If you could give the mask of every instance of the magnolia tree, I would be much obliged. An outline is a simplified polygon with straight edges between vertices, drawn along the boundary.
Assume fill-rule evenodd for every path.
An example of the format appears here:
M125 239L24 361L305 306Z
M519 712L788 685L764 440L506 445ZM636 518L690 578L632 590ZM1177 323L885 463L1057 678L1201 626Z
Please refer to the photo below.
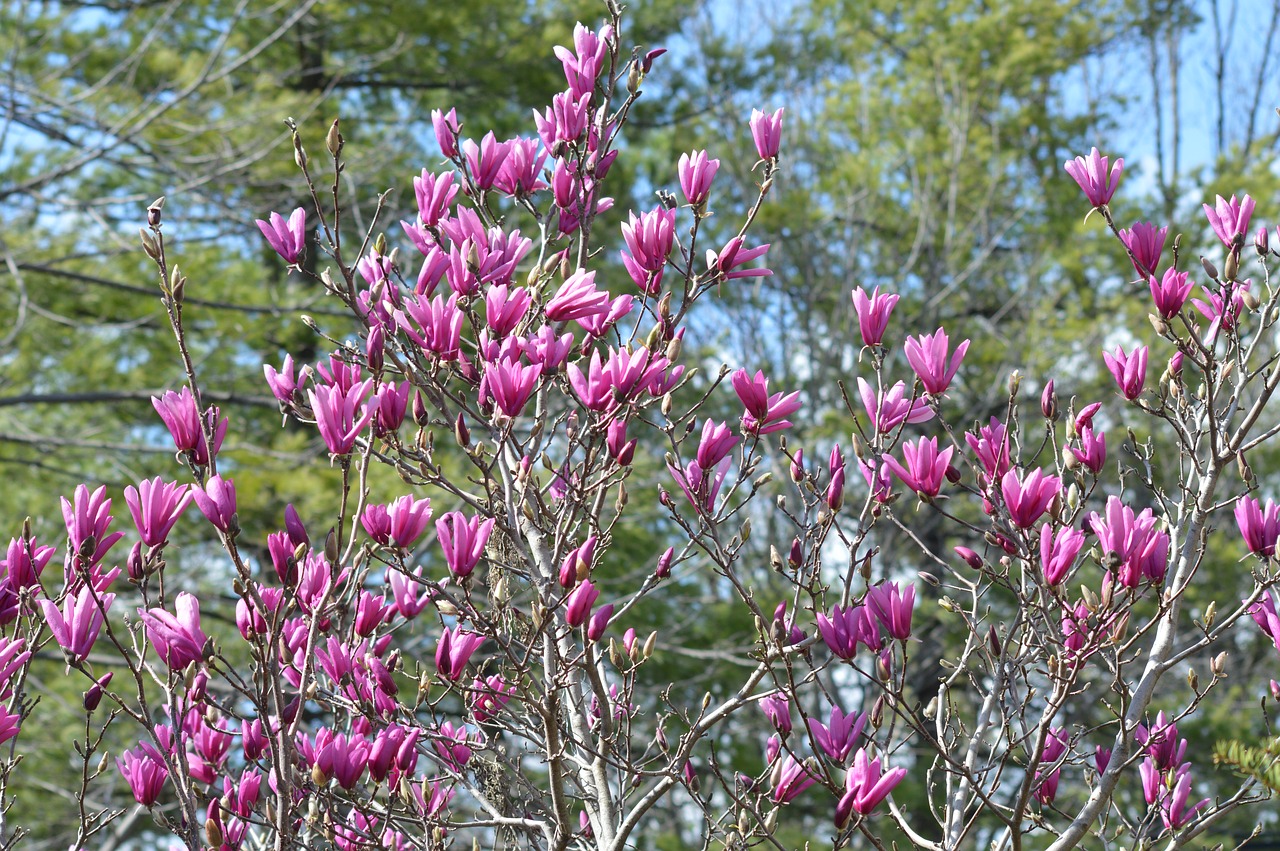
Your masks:
M240 527L232 462L218 456L229 423L205 402L188 344L183 277L167 251L158 202L143 231L186 374L186 386L153 400L185 471L125 488L129 532L113 531L112 498L85 485L62 502L67 535L59 581L43 573L57 553L25 527L4 559L1 738L10 748L0 779L10 780L40 708L23 685L34 654L59 647L69 674L85 683L77 848L97 847L125 815L145 811L183 848L442 848L455 845L618 849L654 843L656 808L674 806L703 845L780 847L778 819L803 807L805 833L834 847L1182 847L1268 790L1247 778L1229 795L1200 799L1206 754L1189 753L1178 727L1226 677L1224 645L1260 630L1280 645L1280 619L1271 598L1280 510L1256 500L1247 455L1280 431L1262 416L1279 380L1266 230L1244 256L1252 201L1221 201L1206 214L1225 251L1220 274L1207 262L1198 300L1177 255L1162 269L1165 227L1116 228L1108 207L1123 167L1093 153L1066 166L1126 251L1154 302L1151 324L1104 358L1120 397L1060 407L1050 381L1033 422L1022 424L1018 380L1010 381L1007 414L969 431L952 421L948 391L967 353L942 330L912 337L893 327L896 293L852 291L862 352L850 413L853 445L803 452L785 439L804 402L747 365L701 381L680 361L689 310L737 279L770 274L748 231L778 172L783 110L751 116L760 195L728 242L705 246L717 160L698 150L679 158L679 189L622 225L624 278L592 247L622 129L658 52L624 51L616 8L609 23L556 50L568 85L534 121L536 135L505 141L469 133L453 110L432 117L447 169L413 178L418 210L397 251L372 227L356 242L344 234L342 136L333 124L321 167L295 134L295 156L321 221L275 214L258 223L271 246L299 275L308 228L319 231L319 281L360 327L319 364L264 368L283 414L317 431L342 478L337 517L286 516L280 531ZM632 620L645 598L663 595L677 571L711 577L753 613L758 639L734 691L691 701L643 674L680 636L637 632ZM190 578L165 563L176 520L193 503L216 532L236 596L235 632L212 641ZM1194 616L1184 599L1223 530L1236 524L1251 555L1252 592ZM927 601L960 636L943 658L937 694L925 702L910 687L913 609ZM634 522L675 543L629 586L603 582L618 535ZM776 609L757 600L752 518L775 516L795 531L773 548L772 570L791 591ZM1178 451L1160 459L1130 431L1125 463L1108 465L1104 424L1121 418L1169 434ZM917 512L938 512L949 530L945 553L910 532ZM398 500L374 502L369 477L384 465L404 482ZM138 808L101 807L93 791L122 777ZM662 525L628 498L656 474ZM749 767L723 756L767 719ZM719 422L705 413L735 395L741 418ZM909 786L926 802L911 815L893 799ZM885 529L917 549L887 559ZM107 728L137 744L107 755ZM4 824L5 848L22 836L21 824ZM1082 724L1070 710L1087 699L1094 711Z

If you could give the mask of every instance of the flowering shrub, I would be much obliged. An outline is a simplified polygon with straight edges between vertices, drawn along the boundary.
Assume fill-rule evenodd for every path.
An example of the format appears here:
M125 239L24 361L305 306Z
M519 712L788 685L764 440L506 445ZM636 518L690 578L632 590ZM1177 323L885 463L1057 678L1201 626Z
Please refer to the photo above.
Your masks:
M124 556L105 489L82 486L62 505L68 536L60 582L42 578L57 551L24 528L3 561L0 740L22 752L22 729L40 718L23 691L33 652L56 646L87 690L78 847L86 847L123 812L90 807L91 791L115 771L158 824L185 848L440 848L472 840L484 845L617 849L647 844L656 806L673 799L704 842L775 846L780 813L810 801L803 829L837 848L893 840L919 848L1102 847L1103 835L1181 846L1268 790L1250 778L1232 796L1198 800L1194 789L1206 755L1189 752L1178 727L1226 677L1225 647L1239 625L1280 642L1275 605L1277 506L1257 501L1247 455L1280 431L1262 416L1279 380L1269 330L1278 317L1265 229L1255 239L1263 286L1241 279L1252 199L1222 201L1205 212L1225 251L1222 275L1207 261L1199 300L1186 272L1159 269L1167 227L1117 228L1108 209L1124 167L1094 153L1066 165L1152 295L1154 336L1100 354L1117 396L1061 410L1052 380L1040 394L1041 423L1022 425L1020 381L1011 381L1006 415L966 431L952 424L949 391L963 376L970 341L894 329L898 293L852 291L863 350L851 452L834 445L818 465L785 440L805 401L750 365L698 384L682 357L688 311L731 280L770 274L749 229L779 170L784 111L751 115L760 195L723 247L705 247L719 161L698 150L679 158L680 192L621 226L626 287L605 288L594 233L620 133L659 52L625 54L616 19L596 32L579 24L572 47L557 48L568 86L535 121L537 137L476 139L453 109L432 119L449 170L413 178L418 216L402 223L404 252L371 229L355 252L316 187L317 169L295 132L295 156L321 219L274 213L258 224L271 247L299 274L310 228L325 256L317 279L360 327L318 365L264 367L283 414L316 430L343 479L338 517L305 521L290 508L280 531L241 528L233 464L219 462L229 420L204 403L184 324L185 279L168 258L159 203L150 207L142 244L156 265L188 384L154 401L190 481L144 480L124 492L138 539ZM757 641L734 692L687 703L643 673L678 637L637 631L639 605L690 571L713 576L754 616ZM215 641L184 578L164 562L176 521L193 503L215 531L234 575L236 633ZM641 582L624 587L608 577L615 537L633 518L642 469L664 470L658 498L673 541ZM1245 541L1254 583L1248 598L1192 615L1184 599L1230 511ZM1165 426L1180 450L1172 484L1157 476L1151 445L1129 435L1123 480L1108 475L1105 418L1132 415ZM912 678L916 608L936 605L960 637L940 661L936 693L923 696ZM751 522L776 510L793 531L770 559L789 597L766 605L755 591ZM911 536L919 551L890 563L879 549L886 529L910 529L916 510L945 518L947 552ZM774 733L748 746L761 757L738 766L721 751L762 720ZM375 503L368 480L384 464L406 483L399 499ZM135 744L102 766L105 726L129 726ZM911 817L894 799L908 777L934 823ZM1208 659L1207 677L1192 671L1186 692L1159 687L1176 667ZM341 183L343 139L335 122L325 141L335 189ZM737 399L738 423L706 416L711 400ZM1071 709L1085 700L1102 706L1086 727ZM90 653L110 655L118 669L95 676ZM894 565L915 560L928 570L895 574Z

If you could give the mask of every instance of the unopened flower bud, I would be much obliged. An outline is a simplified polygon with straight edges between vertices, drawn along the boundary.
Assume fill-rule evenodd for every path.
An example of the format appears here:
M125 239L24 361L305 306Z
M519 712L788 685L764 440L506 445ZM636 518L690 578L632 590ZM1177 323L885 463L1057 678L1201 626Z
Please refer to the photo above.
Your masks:
M1265 226L1258 229L1255 236L1254 245L1256 253L1261 257L1267 256L1269 245L1268 230Z
M1198 693L1198 676L1194 668L1188 668L1187 675L1187 682L1192 691Z
M1214 676L1219 678L1225 676L1225 667L1228 656L1227 651L1222 651L1214 657L1211 662L1211 670Z
M160 255L159 245L153 235L144 228L139 231L141 240L145 253L154 260L158 259Z
M803 449L797 449L790 466L790 474L793 481L798 484L804 480L805 476L805 472L803 462Z
M1211 628L1216 618L1216 601L1210 601L1205 611L1203 619L1204 625L1207 628Z
M1200 258L1204 271L1209 278L1215 281L1219 279L1217 267L1212 262L1202 255Z
M128 576L130 580L136 583L140 582L145 578L146 572L141 542L136 542L131 549L126 561L126 567Z
M1015 370L1010 374L1008 381L1008 393L1010 397L1016 397L1019 391L1022 376L1019 371Z
M459 412L454 424L454 435L457 442L461 447L465 448L470 445L470 434L463 413Z
M1259 307L1261 303L1257 296L1252 292L1248 290L1244 290L1240 295L1243 305L1250 311L1256 311Z
M658 560L654 575L660 579L670 576L672 562L674 555L674 547L669 547Z
M165 196L160 196L147 207L147 218L148 226L152 228L158 228L161 224L161 214L165 201Z
M98 707L105 690L113 677L113 673L109 671L97 679L93 685L83 694L83 704L86 711L92 712Z
M1231 250L1227 255L1224 267L1225 280L1230 281L1235 281L1239 271L1239 256L1237 250Z
M331 527L326 536L324 547L324 554L327 561L331 564L336 564L340 555L338 535L335 528Z
M789 550L788 561L793 569L798 569L804 560L801 542L799 538L794 538Z
M1045 385L1041 395L1040 403L1042 415L1048 420L1053 421L1057 420L1058 408L1054 379L1050 379Z
M326 146L330 154L335 158L339 156L344 144L344 139L339 130L339 120L335 119L332 123L326 135Z
M956 546L953 551L962 558L970 568L977 569L981 568L983 563L980 555L975 551L969 548L961 546Z

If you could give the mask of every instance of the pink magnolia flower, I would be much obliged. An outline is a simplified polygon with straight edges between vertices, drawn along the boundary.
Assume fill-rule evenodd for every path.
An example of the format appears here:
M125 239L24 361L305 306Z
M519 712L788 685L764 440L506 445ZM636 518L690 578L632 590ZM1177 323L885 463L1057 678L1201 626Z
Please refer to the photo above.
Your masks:
M1220 330L1230 331L1235 328L1244 310L1244 295L1250 288L1252 282L1247 280L1226 288L1230 294L1229 298L1220 292L1205 292L1207 300L1191 299L1192 304L1201 315L1210 320L1210 325L1203 336L1207 344L1215 341Z
M621 228L626 250L620 253L624 265L636 286L644 293L655 296L659 291L665 265L674 241L676 210L660 207L643 214L638 218L632 212Z
M900 381L896 383L886 391L878 393L863 379L859 376L858 381L860 396L874 430L883 433L890 433L904 423L914 424L928 421L933 418L934 412L924 400L907 398L905 383Z
M1051 767L1066 754L1068 746L1066 730L1060 727L1052 729L1046 737L1039 764L1049 769L1036 768L1034 795L1040 803L1047 805L1052 803L1055 799L1061 773L1061 766Z
M150 547L155 547L164 543L173 527L193 497L187 484L166 483L158 476L154 479L140 481L138 489L128 485L124 490L125 499L143 543Z
M1248 232L1250 219L1256 202L1246 193L1239 201L1234 194L1229 200L1216 196L1215 206L1211 207L1207 204L1202 205L1206 217L1217 236L1228 249L1235 248L1238 241L1243 246L1243 238Z
M1251 617L1265 635L1271 638L1276 648L1280 651L1280 617L1277 613L1272 594L1268 591L1249 607L1248 611Z
M69 574L73 558L77 558L86 567L95 567L104 559L108 551L123 537L123 532L108 532L113 519L110 513L112 500L106 497L106 487L101 486L91 492L86 485L80 484L75 489L72 500L60 497L60 507L68 537L67 565Z
M567 598L564 613L564 617L567 624L572 627L580 627L587 621L591 614L593 606L599 596L599 592L589 579L579 583Z
M764 267L745 267L746 264L766 254L772 245L766 244L746 249L742 237L733 237L719 253L708 248L706 254L708 280L712 281L723 275L722 282L742 278L773 276L772 270Z
M211 454L215 456L220 449L228 427L228 420L224 418L219 419L219 409L212 405L207 411L205 417L211 428L213 443L211 447L206 447L201 427L201 422L195 400L189 387L183 386L179 392L168 391L160 397L152 397L152 404L169 431L179 452L190 453L195 465L208 466Z
M500 361L485 365L484 380L497 408L503 415L513 418L519 416L536 389L542 374L542 367L537 364L523 364L516 360L507 358Z
M1148 359L1148 349L1144 346L1137 347L1127 355L1121 346L1117 346L1114 353L1104 352L1104 361L1116 382L1122 395L1131 402L1141 395L1145 382Z
M689 204L696 209L705 205L709 195L711 184L719 167L720 161L716 159L709 159L705 151L700 150L690 153L681 154L678 164L678 175L681 189Z
M237 601L235 619L238 630L246 641L251 641L255 635L266 635L269 628L268 616L276 611L284 597L284 589L271 587L258 583L256 587L257 593L262 602L261 608L251 596L243 596Z
M497 337L505 337L516 329L525 315L532 300L527 288L509 288L506 284L491 287L485 296L486 316L486 325Z
M589 535L583 544L570 550L562 562L559 570L558 577L562 587L569 589L574 587L580 578L584 578L589 574L598 540L597 535Z
M815 771L804 762L797 761L795 757L789 754L784 761L777 773L777 778L772 795L774 802L778 804L789 803L817 781L818 777Z
M704 470L709 470L728 457L735 447L741 442L741 438L733 433L726 422L716 424L712 419L705 420L696 455L697 464Z
M597 338L602 337L617 321L630 312L634 303L634 297L628 293L611 300L601 313L584 316L577 320L580 325L592 337Z
M560 92L553 97L552 104L543 112L534 109L534 118L538 134L548 151L556 148L557 143L574 143L588 130L589 121L591 93L587 92L575 97L573 91Z
M1149 726L1140 723L1135 731L1135 738L1143 745L1146 752L1161 770L1172 770L1182 763L1186 755L1188 744L1185 738L1180 738L1178 729L1174 720L1161 711L1157 716L1155 723Z
M545 188L549 185L539 178L548 155L547 150L540 150L538 139L527 137L517 137L508 141L509 151L494 182L494 187L504 194L513 197L526 197Z
M753 108L750 120L750 128L759 158L766 160L776 158L779 152L784 109L780 108L771 114L767 114Z
M1084 192L1091 205L1096 208L1106 205L1110 202L1116 190L1123 168L1124 160L1118 157L1108 173L1108 157L1102 156L1095 146L1087 159L1081 155L1064 164L1064 168Z
M914 442L905 442L902 446L902 451L906 461L905 467L889 454L884 457L884 464L908 487L923 497L928 498L936 497L940 491L954 448L950 446L939 452L937 438L922 438Z
M537 333L521 342L521 347L525 357L532 363L540 365L543 375L554 374L564 365L574 344L574 337L570 332L558 336L550 325L543 325Z
M581 319L596 316L608 310L610 303L610 296L608 292L597 289L595 282L595 272L579 269L567 278L554 297L546 304L545 311L548 320L555 322Z
M614 604L607 604L595 610L588 621L586 634L588 641L599 641L604 635L612 618L615 608Z
M423 533L431 516L430 498L415 499L412 495L404 495L386 506L389 520L389 538L397 547L406 548L412 546Z
M387 567L386 582L391 590L393 603L398 613L406 619L412 619L422 612L430 603L433 594L420 582L422 570L418 565L411 575L393 567Z
M280 213L272 212L269 217L269 221L256 220L256 224L274 251L290 265L296 265L305 247L306 228L304 208L299 207L292 212L287 220Z
M422 168L421 175L413 179L413 186L421 224L426 227L434 227L448 215L450 207L460 187L454 184L454 175L452 171L436 175Z
M1082 531L1069 527L1061 527L1055 534L1051 523L1046 522L1041 526L1040 546L1042 570L1046 582L1051 586L1057 586L1066 578L1074 564L1075 559L1083 545L1086 536Z
M437 668L441 676L451 681L456 681L462 676L469 661L474 652L486 640L484 635L460 629L452 631L446 627L438 643L435 657Z
M1106 461L1106 448L1105 433L1100 432L1095 434L1091 426L1086 425L1080 428L1080 447L1069 447L1074 457L1096 475L1100 473Z
M158 607L147 610L139 609L139 614L145 626L147 637L161 659L171 670L182 670L193 662L203 659L208 638L201 629L199 603L196 597L186 592L177 594L174 604L176 615Z
M366 405L366 400L373 387L373 379L366 379L345 391L338 386L319 386L307 392L319 432L331 454L338 456L349 454L354 447L357 436L370 422L376 414L378 397L373 397Z
M948 352L949 340L944 330L940 328L933 334L907 339L905 346L906 357L919 379L926 392L932 395L940 395L946 391L959 368L970 343L967 339L960 343L948 363Z
M458 138L460 131L460 124L457 118L456 110L451 108L447 113L437 109L431 112L432 123L439 147L446 158L452 159L458 157Z
M0 637L0 700L6 701L13 695L13 681L17 673L25 665L32 655L30 651L24 649L26 645L25 640L20 638L6 638Z
M478 517L468 518L458 510L444 515L436 523L437 535L450 571L457 577L461 578L471 574L483 554L488 540L496 522L494 518L482 519Z
M568 364L568 375L571 387L578 398L588 409L600 412L612 410L629 401L641 391L665 391L663 384L670 363L665 356L652 354L643 346L632 352L622 349L610 349L607 360L602 363L598 351L594 351L585 374L574 364Z
M364 736L334 732L328 728L322 728L316 736L312 768L325 778L333 778L343 788L348 790L353 789L366 769L371 743Z
M829 724L825 725L813 717L808 719L807 723L811 736L821 750L836 762L844 763L857 746L868 717L867 711L857 715L850 713L846 716L838 707L833 705L830 711Z
M1157 312L1166 319L1170 319L1177 315L1185 304L1194 285L1186 272L1180 273L1171 268L1166 270L1158 282L1153 273L1147 278L1150 290Z
M1277 540L1280 536L1280 509L1270 498L1266 501L1265 508L1261 508L1257 499L1246 495L1237 502L1234 513L1239 529L1247 547L1251 553L1267 558L1275 554Z
M483 680L477 678L473 680L469 702L470 709L476 721L482 724L491 720L501 712L514 694L516 689L515 684L508 684L500 675L492 675Z
M879 623L893 638L904 641L910 636L915 597L915 587L909 584L904 589L895 582L885 582L868 589L866 597L867 605Z
M404 310L396 310L393 314L394 321L408 336L424 350L433 353L446 361L457 360L459 353L464 314L457 306L457 294L450 296L447 301L440 295L431 300L419 295L405 300Z
M1029 529L1037 522L1061 491L1061 481L1057 476L1046 475L1041 468L1035 468L1022 480L1012 468L1001 478L1001 491L1012 521L1018 528Z
M1162 821L1168 831L1179 830L1189 824L1197 812L1211 802L1208 797L1188 807L1191 784L1190 770L1189 765L1183 765L1175 774L1176 779L1172 792L1163 795L1160 806ZM1163 788L1167 790L1167 783Z
M1131 229L1119 230L1119 237L1128 250L1132 264L1140 278L1149 278L1155 274L1159 264L1168 231L1167 227L1159 227L1149 222L1135 222Z
M117 768L129 787L137 802L146 807L151 807L157 803L168 776L168 771L164 757L151 743L140 743L137 748L125 751L117 760Z
M870 609L864 606L856 606L846 609L836 606L829 617L820 611L817 615L817 621L821 637L833 654L845 660L850 660L857 656L858 643L878 644L878 629L873 621Z
M62 610L51 600L41 600L40 605L46 622L55 639L64 652L69 662L75 664L84 661L97 639L104 621L104 615L116 597L112 593L97 595L87 583L75 593L68 592L63 601Z
M992 415L988 425L980 428L977 434L965 433L966 443L977 458L984 471L985 478L990 481L1001 478L1011 469L1009 442L1006 426Z
M378 385L376 395L369 401L368 408L374 412L373 423L375 436L383 437L394 434L402 425L407 413L412 384L408 380L401 382L383 382Z
M192 486L189 492L200 510L215 527L226 534L231 532L236 515L236 494L233 480L223 478L216 475L209 479L203 489L197 486Z
M894 294L881 294L877 286L869 297L862 288L858 287L852 293L853 304L858 318L860 332L864 346L873 347L881 344L890 316L901 296Z
M788 428L792 425L786 418L801 408L798 390L789 394L777 393L772 395L768 394L768 380L762 371L757 371L753 378L745 369L740 369L732 375L731 384L747 411L742 418L743 432L754 434L767 434Z
M1126 587L1136 587L1144 577L1157 582L1164 579L1170 536L1157 529L1157 520L1149 507L1137 515L1116 496L1110 496L1105 508L1105 514L1091 513L1088 519L1089 525L1098 539L1102 551L1114 556L1119 565L1119 582Z
M868 760L865 749L861 749L856 752L853 765L846 774L846 792L839 800L836 811L835 820L837 827L843 827L854 812L861 816L869 815L892 791L906 775L906 768L896 768L882 773L881 759Z
M789 702L785 694L775 692L762 697L758 702L761 710L778 732L784 736L788 735L793 728L793 724Z
M553 48L554 54L561 62L570 91L575 98L594 92L596 80L602 69L614 36L612 26L604 26L598 34L578 22L574 31L574 50L559 45Z
M503 165L511 151L511 142L498 142L494 133L491 131L483 137L479 146L471 139L463 140L461 147L462 155L477 187L483 191L493 189Z
M287 404L293 401L294 393L308 381L312 374L312 367L304 366L298 373L295 380L294 363L291 355L286 354L281 369L278 371L270 365L264 365L264 374L273 395L279 402Z

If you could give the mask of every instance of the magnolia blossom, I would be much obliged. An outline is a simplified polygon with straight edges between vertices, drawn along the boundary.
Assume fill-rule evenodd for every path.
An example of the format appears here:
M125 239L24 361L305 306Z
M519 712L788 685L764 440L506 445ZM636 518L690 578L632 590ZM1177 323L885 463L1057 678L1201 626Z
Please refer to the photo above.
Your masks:
M274 251L290 265L297 264L304 250L306 239L305 210L299 207L292 212L287 220L277 212L270 213L269 221L256 220L256 224Z
M147 638L163 662L173 670L185 669L190 663L203 659L208 640L200 625L200 611L198 599L188 592L180 592L174 602L175 615L159 607L147 610L139 609L139 614L145 626Z
M771 114L753 108L750 120L750 128L757 152L762 161L777 158L779 151L782 125L785 108L779 108Z
M1098 148L1092 148L1088 158L1080 156L1064 164L1064 168L1084 192L1090 203L1096 208L1107 205L1111 200L1116 190L1124 165L1124 160L1118 157L1108 173L1108 157L1100 155Z

